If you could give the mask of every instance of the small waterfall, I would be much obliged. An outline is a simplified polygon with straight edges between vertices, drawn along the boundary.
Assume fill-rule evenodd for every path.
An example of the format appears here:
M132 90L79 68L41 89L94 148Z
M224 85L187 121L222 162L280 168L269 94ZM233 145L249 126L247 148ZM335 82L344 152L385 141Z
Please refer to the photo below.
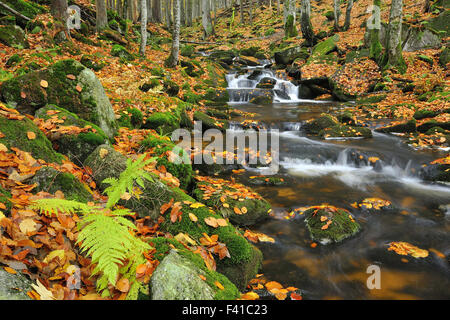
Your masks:
M230 96L230 102L235 103L248 103L252 98L269 93L274 103L291 103L305 101L298 98L298 87L288 80L284 73L277 73L272 70L261 67L254 68L248 68L245 74L235 72L226 75L226 78L228 85L227 89ZM261 80L273 82L274 84L272 88L268 87L264 87L258 88L258 84L262 81Z

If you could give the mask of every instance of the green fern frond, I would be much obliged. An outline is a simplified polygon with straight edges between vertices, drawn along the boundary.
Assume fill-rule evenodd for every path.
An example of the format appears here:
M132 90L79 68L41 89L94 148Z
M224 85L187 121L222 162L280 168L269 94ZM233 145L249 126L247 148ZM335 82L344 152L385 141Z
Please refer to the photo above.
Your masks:
M154 161L154 158L152 158L145 160L145 155L141 155L134 163L131 159L127 159L127 167L120 175L119 179L111 178L107 178L102 182L111 185L105 189L108 199L106 206L108 208L112 208L120 200L121 196L127 192L132 195L135 193L133 188L135 181L139 186L144 187L144 182L142 179L152 181L152 178L150 174L144 170L145 166Z
M34 201L30 206L31 209L37 209L42 214L47 216L58 215L58 212L63 212L72 214L77 213L87 214L94 211L99 209L99 207L90 206L86 204L71 200L53 198L51 199L39 199Z

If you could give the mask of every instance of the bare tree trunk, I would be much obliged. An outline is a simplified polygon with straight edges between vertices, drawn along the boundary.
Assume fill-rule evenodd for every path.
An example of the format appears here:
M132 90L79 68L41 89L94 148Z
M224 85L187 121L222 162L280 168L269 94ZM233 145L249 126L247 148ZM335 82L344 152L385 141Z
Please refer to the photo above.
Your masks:
M206 38L213 34L214 34L214 29L211 21L210 10L210 4L209 0L202 0L202 11L203 9L202 18L202 25L203 23L204 34Z
M68 17L67 11L68 5L67 0L52 0L51 3L51 13L54 18L59 25L58 29L63 31L56 32L59 38L57 39L61 40L66 40L66 33L68 37L70 37L68 31L66 22Z
M249 0L249 16L250 24L253 25L253 0Z
M147 0L142 0L140 1L141 7L141 39L140 50L139 52L141 56L145 57L146 46L147 40Z
M98 32L102 31L104 29L108 26L107 15L106 5L105 0L96 0L96 28Z
M182 26L185 26L186 24L185 6L185 0L180 0L180 22Z
M187 6L186 11L187 18L186 21L186 25L188 26L192 26L193 18L193 0L185 0L187 1L186 6Z
M162 21L161 15L161 11L160 0L152 0L152 16L155 22L161 23Z
M174 0L173 6L174 8L174 20L173 37L172 48L171 53L167 61L167 66L169 67L173 67L174 69L178 63L179 54L180 32L180 0Z
M245 0L240 0L240 20L241 24L244 24L244 17L243 2Z
M353 6L354 3L353 0L347 0L346 14L345 18L344 29L345 31L349 29L351 21L351 13Z
M407 67L402 55L402 41L401 37L402 27L402 20L403 0L392 0L390 14L388 30L387 37L387 46L385 54L385 58L383 60L383 65L387 68L396 67L399 72L403 74L406 70Z
M313 45L315 40L315 36L313 31L311 22L310 17L311 8L310 4L310 0L302 0L301 3L301 16L300 20L302 35L303 33L303 38L305 38L311 47Z
M340 11L340 0L333 0L334 8L334 30L339 31L340 28L339 27Z
M165 5L164 10L165 8L165 14L166 25L170 30L171 24L171 18L170 5L170 1L172 0L165 0Z

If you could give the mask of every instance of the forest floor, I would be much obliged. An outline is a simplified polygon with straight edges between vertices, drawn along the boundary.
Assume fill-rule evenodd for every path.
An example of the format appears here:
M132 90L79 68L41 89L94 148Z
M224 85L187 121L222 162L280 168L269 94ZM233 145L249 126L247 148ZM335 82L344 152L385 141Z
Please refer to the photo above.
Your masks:
M34 63L45 68L61 60L72 59L80 61L87 54L93 61L104 64L103 68L95 72L111 102L117 121L135 107L143 113L142 124L155 112L172 113L189 93L201 97L210 89L204 83L217 82L214 90L220 91L225 70L213 66L200 56L193 58L181 56L182 61L197 60L196 69L207 71L195 77L188 76L185 68L178 66L172 70L163 66L171 50L170 40L152 44L151 39L171 39L171 34L160 25L149 24L149 31L155 36L150 38L145 59L137 57L139 48L138 37L135 33L124 39L128 51L136 55L136 59L126 62L110 54L114 41L98 39L96 34L87 35L84 39L55 45L46 34L49 30L41 29L35 33L28 32L29 49L19 49L0 45L0 61L3 81L8 80L20 70ZM97 293L91 265L74 244L77 236L76 217L65 216L47 217L27 208L32 200L48 197L48 193L33 194L33 186L26 183L44 163L17 148L9 150L0 142L0 183L11 195L12 209L0 202L0 225L7 231L0 236L0 260L6 271L13 274L20 270L42 283L26 294L33 299L102 299ZM448 67L439 64L440 49L427 49L414 52L403 52L408 69L404 75L392 70L383 74L383 100L349 107L355 118L362 122L378 119L390 119L393 125L408 122L418 110L436 111L435 121L446 123L450 122L450 114L442 112L450 107L448 87L450 83ZM216 34L205 40L198 20L193 27L181 28L181 40L191 42L196 51L239 50L254 46L270 56L273 48L284 42L290 45L300 45L304 40L300 37L284 40L282 13L264 6L255 10L253 25L240 25L238 12L231 27L231 16L219 11L215 23ZM362 23L368 18L367 8L373 1L360 0L355 3L350 30L335 33L339 35L337 55L343 56L361 46L364 40L365 28ZM122 126L115 138L114 149L124 155L133 159L138 157L140 143L150 135L158 136L154 129L128 128ZM88 169L66 159L60 164L51 164L58 171L72 174L90 190L94 202L103 202L107 200L92 178ZM443 132L401 133L416 148L448 148L449 130ZM249 284L241 298L254 299L259 296L251 291L265 287L281 301L298 288L285 287L259 274ZM333 23L324 16L325 12L332 9L332 4L322 1L312 7L312 24L316 34L321 31L330 32ZM331 75L340 67L339 63L327 65L295 61L305 78L311 78ZM161 70L180 87L176 95L168 95L162 82L146 93L138 88L158 77L151 70ZM404 0L404 19L415 25L436 15L432 13L421 14L422 4L412 0ZM149 238L157 236L174 237L169 232L158 230L158 224L150 223L148 219L135 216L133 221L137 227L137 235ZM70 290L66 284L69 277L67 267L71 265L80 266L83 286L80 290ZM171 186L179 187L181 182L162 165L150 170ZM198 98L187 113L192 121L195 111L207 112L208 108L204 100ZM28 114L29 119L34 120L44 134L49 135L62 130L56 123L45 126ZM244 227L245 236L252 241L271 241L270 237L254 233ZM127 292L125 285L112 288L112 299L125 299ZM22 117L14 110L1 103L0 113L10 119ZM145 281L149 283L151 274L159 262L149 255ZM351 80L353 69L348 71L348 90L358 92L361 82ZM4 67L9 58L17 53L23 58L11 68ZM50 14L37 15L36 21L52 21ZM382 21L388 21L389 5L382 9ZM405 82L413 84L414 89L406 92L401 88ZM420 59L419 55L430 56L432 63ZM417 126L431 119L425 118L417 121ZM292 293L290 299L301 299L300 295ZM380 96L378 92L365 95L365 97ZM332 95L323 95L318 99L330 99ZM450 164L448 155L441 163ZM221 120L213 117L219 127ZM360 67L364 68L368 62L362 62ZM61 191L53 196L63 197ZM56 54L55 48L63 49Z

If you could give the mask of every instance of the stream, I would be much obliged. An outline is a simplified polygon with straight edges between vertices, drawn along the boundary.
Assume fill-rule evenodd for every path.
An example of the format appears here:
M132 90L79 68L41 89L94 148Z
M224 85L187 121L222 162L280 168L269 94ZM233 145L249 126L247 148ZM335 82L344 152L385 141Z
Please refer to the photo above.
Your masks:
M234 108L257 114L254 119L266 128L279 130L280 172L275 176L284 178L286 183L278 186L253 185L250 177L259 174L257 169L249 170L241 175L236 175L236 180L251 187L271 203L274 217L251 228L255 231L264 233L275 239L275 243L257 243L265 257L262 271L267 279L278 281L285 286L293 286L302 289L304 299L450 299L450 212L442 212L438 206L450 204L450 186L428 183L421 180L416 173L422 165L446 155L442 150L414 150L399 137L373 132L374 136L370 139L345 139L321 140L302 131L303 121L343 108L340 104L329 102L317 102L297 99L296 86L267 68L249 68L246 73L231 73L227 75L230 103ZM347 209L353 214L362 228L358 234L337 244L311 246L311 240L302 215L297 215L292 219L285 219L288 212L295 208L319 205L325 203ZM277 81L273 89L273 104L263 106L248 103L260 80L268 77ZM364 213L353 208L350 204L374 197L389 200L397 210L393 212ZM405 241L430 252L428 257L415 259L409 256L401 256L387 250L391 241ZM381 268L381 289L368 289L366 283L368 278L367 267L375 264ZM381 165L375 167L359 162L357 154L381 158ZM244 117L232 119L231 130L243 130L240 124Z

